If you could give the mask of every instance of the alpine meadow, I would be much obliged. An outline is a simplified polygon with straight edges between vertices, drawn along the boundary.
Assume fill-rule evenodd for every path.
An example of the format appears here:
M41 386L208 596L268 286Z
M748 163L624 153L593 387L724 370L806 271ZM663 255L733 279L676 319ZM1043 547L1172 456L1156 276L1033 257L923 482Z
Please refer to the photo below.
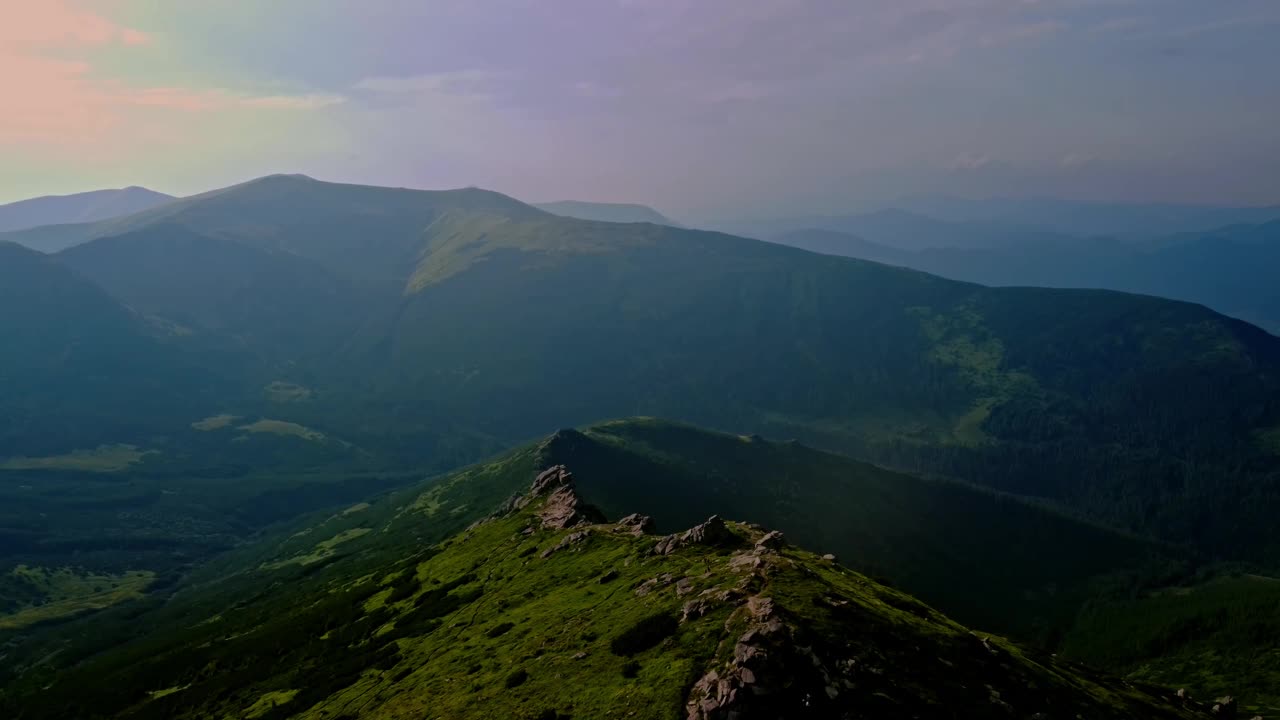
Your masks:
M906 1L560 3L237 1L179 8L140 0L12 0L0 32L0 526L0 717L16 720L829 720L923 718L1178 720L1280 717L1280 341L1280 160L1267 69L1280 63L1280 15L1270 3Z

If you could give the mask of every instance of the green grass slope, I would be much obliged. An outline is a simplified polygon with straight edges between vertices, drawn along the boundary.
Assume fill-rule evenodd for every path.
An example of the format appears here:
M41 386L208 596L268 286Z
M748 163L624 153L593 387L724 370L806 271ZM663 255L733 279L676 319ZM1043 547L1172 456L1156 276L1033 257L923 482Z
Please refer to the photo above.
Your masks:
M968 630L918 601L748 525L707 523L686 533L664 537L645 534L637 517L610 524L575 493L564 467L542 472L526 495L513 497L496 515L438 542L425 541L466 519L429 523L477 489L525 486L553 449L542 445L446 480L428 493L349 513L375 512L365 533L340 532L347 554L300 564L265 563L253 572L255 591L216 610L180 596L159 611L182 628L161 627L49 677L36 669L8 685L1 704L14 718L394 718L417 717L639 718L806 717L1027 717L1162 718L1208 717L1203 706L1178 701L1170 691L1134 686Z
M1243 574L1216 578L1203 583L1157 589L1135 598L1092 603L1062 645L1062 654L1096 665L1105 665L1141 679L1170 686L1197 688L1208 696L1233 692L1246 698L1247 710L1268 716L1280 713L1280 614L1280 579Z

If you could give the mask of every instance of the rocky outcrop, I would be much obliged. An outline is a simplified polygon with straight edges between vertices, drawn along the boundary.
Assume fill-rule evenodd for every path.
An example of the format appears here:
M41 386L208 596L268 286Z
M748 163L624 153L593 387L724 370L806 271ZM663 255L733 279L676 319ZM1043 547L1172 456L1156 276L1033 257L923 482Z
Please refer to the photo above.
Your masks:
M565 535L558 544L543 551L540 555L541 558L545 559L560 551L567 549L584 541L590 536L591 532L588 528Z
M755 544L757 549L780 550L785 544L783 533L775 530L767 533L757 540Z
M617 531L625 534L629 534L637 537L653 533L655 524L652 518L648 516L637 514L631 514L621 519L616 525Z
M682 533L667 536L661 539L652 551L658 555L668 555L683 547L694 545L719 546L731 544L737 541L736 537L728 528L723 520L718 515L714 515L707 520Z
M530 497L546 497L545 504L536 512L544 529L561 530L588 524L602 523L606 520L601 512L581 499L574 486L572 473L563 464L546 469L536 477L531 488Z

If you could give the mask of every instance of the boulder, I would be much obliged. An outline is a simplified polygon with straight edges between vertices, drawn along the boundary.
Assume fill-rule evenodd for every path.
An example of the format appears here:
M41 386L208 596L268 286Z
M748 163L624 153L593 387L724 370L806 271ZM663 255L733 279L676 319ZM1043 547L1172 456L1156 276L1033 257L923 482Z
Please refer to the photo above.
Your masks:
M648 534L652 534L655 524L651 517L639 514L631 514L621 519L617 524L618 531L623 533L632 535L637 537Z
M683 547L691 545L724 545L737 539L718 515L713 515L706 521L682 533L667 536L661 539L654 549L654 553L660 555L667 555Z
M767 533L756 542L757 549L766 549L777 550L782 548L785 544L783 533L775 530Z

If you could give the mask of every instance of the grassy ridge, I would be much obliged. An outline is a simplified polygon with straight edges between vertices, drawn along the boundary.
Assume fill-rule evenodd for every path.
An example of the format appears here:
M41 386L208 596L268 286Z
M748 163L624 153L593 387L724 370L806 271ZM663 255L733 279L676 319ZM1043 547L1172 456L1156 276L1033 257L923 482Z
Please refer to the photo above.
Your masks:
M997 638L981 638L917 601L798 548L751 549L764 532L736 524L714 545L692 545L666 555L654 555L655 540L603 525L558 530L540 525L538 498L522 510L472 527L437 545L404 545L403 533L426 526L424 514L466 498L464 476L494 489L519 475L526 482L549 447L528 450L444 481L432 505L406 495L338 519L374 512L375 529L352 543L364 547L316 572L261 570L250 573L260 590L204 618L213 606L168 607L158 613L180 613L184 624L142 636L53 679L52 688L18 696L20 718L391 717L609 717L625 709L635 718L667 718L682 712L691 690L710 668L737 674L732 640L756 627L774 660L755 666L759 682L778 691L742 707L763 703L766 712L806 712L813 717L949 716L961 708L970 717L996 717L1051 708L1102 718L1194 716L1157 695L1019 649ZM692 616L687 610L692 599L704 601Z

